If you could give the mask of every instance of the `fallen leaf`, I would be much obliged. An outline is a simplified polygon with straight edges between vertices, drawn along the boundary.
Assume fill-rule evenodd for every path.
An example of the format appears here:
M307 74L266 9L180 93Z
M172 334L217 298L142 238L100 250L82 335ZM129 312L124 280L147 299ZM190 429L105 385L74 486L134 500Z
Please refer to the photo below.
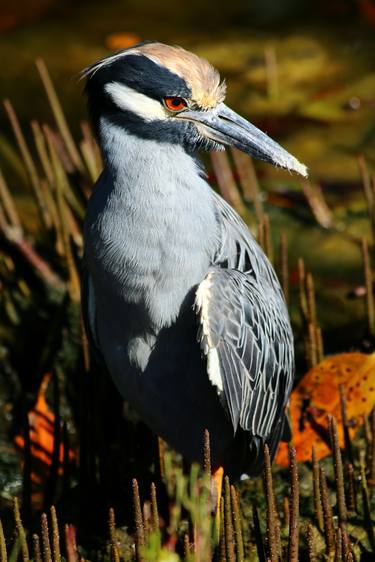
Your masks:
M40 488L44 486L46 480L49 474L49 468L52 462L52 458L54 446L54 435L55 415L49 406L46 397L47 388L51 380L51 374L47 372L44 376L40 385L35 406L28 413L28 418L30 430L31 454L31 477L33 488L32 496L34 505L41 499L41 492ZM61 442L59 452L59 474L62 474L64 454L64 444ZM23 435L18 435L14 438L16 446L24 451L25 441ZM69 459L73 460L76 456L73 450L69 450Z
M292 429L292 439L299 461L306 461L311 459L312 445L315 445L318 458L322 458L330 454L328 427L328 415L333 415L338 422L338 427L340 446L344 447L344 437L343 433L339 387L343 386L347 403L347 415L350 427L349 434L352 439L362 424L364 416L368 416L375 405L375 353L370 355L359 353L345 353L328 357L307 372L292 393L290 403L290 414ZM284 466L288 465L288 447L287 443L281 443L276 459L277 463Z

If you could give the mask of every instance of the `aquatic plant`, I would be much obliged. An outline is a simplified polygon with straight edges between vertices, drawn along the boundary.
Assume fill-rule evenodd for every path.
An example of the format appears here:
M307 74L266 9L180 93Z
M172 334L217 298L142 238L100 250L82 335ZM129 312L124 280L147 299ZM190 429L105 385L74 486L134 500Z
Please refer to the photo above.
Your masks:
M323 559L346 560L362 559L365 553L375 552L374 528L371 518L371 495L369 488L373 474L373 436L370 443L361 441L354 445L355 457L354 466L348 462L349 451L343 450L344 461L338 443L336 419L330 417L330 428L332 455L324 464L320 464L312 451L312 471L301 480L301 467L297 462L294 447L289 450L289 489L284 496L276 495L268 448L264 447L265 465L263 477L264 485L264 500L251 502L252 516L248 516L250 505L245 508L246 494L226 478L220 505L220 527L217 533L217 520L210 498L210 472L201 472L197 466L193 466L188 476L175 460L171 451L164 453L165 474L163 480L168 494L168 512L166 520L160 517L157 486L152 482L149 492L139 487L137 478L132 481L133 522L130 531L116 527L114 508L109 508L107 540L95 551L86 550L79 542L80 528L70 524L59 525L55 506L42 513L39 530L31 535L26 531L22 522L18 500L14 500L13 511L16 536L7 543L0 527L0 561L14 560L21 554L23 561L38 560L45 562L61 562L62 556L70 562L86 559L153 561L169 560L206 561L214 557L221 562L243 562L247 560L297 561L302 559L315 560ZM306 493L301 497L300 486L313 488L311 501L306 503ZM371 435L375 435L375 415L371 415ZM365 457L371 460L366 470Z

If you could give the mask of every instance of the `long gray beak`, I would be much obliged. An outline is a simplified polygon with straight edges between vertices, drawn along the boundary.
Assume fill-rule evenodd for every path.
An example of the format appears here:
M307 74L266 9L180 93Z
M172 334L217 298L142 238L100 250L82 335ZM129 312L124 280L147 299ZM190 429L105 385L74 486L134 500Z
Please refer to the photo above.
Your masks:
M207 111L199 111L189 110L181 112L177 118L186 119L195 123L203 135L213 140L226 145L233 146L255 158L262 160L291 171L295 171L305 177L308 175L306 167L274 141L264 133L229 108L225 104L221 103L218 107L213 110Z

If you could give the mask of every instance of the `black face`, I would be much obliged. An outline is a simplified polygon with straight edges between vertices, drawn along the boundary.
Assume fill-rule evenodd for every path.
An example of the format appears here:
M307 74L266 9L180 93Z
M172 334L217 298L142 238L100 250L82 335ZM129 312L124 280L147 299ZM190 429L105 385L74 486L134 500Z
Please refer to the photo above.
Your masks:
M142 138L181 144L188 150L194 150L202 147L206 148L215 148L214 143L210 147L206 146L210 141L201 138L194 123L185 120L169 119L146 121L131 111L127 111L118 107L109 94L105 90L105 86L112 82L118 82L162 103L165 97L172 96L187 99L191 99L191 91L184 79L155 63L146 56L129 54L121 57L113 62L106 64L89 74L86 85L85 92L88 97L88 107L96 135L100 136L99 126L100 118L104 117L111 122L123 128L130 133Z

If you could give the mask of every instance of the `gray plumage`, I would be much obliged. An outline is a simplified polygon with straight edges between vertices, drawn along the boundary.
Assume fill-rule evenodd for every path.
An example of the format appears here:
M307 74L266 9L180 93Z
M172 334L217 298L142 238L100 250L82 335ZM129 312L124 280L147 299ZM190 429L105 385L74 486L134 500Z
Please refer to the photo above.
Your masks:
M270 263L238 215L208 184L192 152L181 142L163 142L158 133L145 139L144 128L153 125L143 118L137 133L110 113L98 113L94 122L106 165L89 203L85 225L85 268L83 286L83 312L92 347L103 360L120 392L133 406L143 420L190 461L202 461L202 444L204 428L210 431L213 466L223 465L228 473L238 475L242 472L258 473L262 465L262 444L267 442L274 454L283 429L285 409L293 382L293 339L285 304L278 280Z

